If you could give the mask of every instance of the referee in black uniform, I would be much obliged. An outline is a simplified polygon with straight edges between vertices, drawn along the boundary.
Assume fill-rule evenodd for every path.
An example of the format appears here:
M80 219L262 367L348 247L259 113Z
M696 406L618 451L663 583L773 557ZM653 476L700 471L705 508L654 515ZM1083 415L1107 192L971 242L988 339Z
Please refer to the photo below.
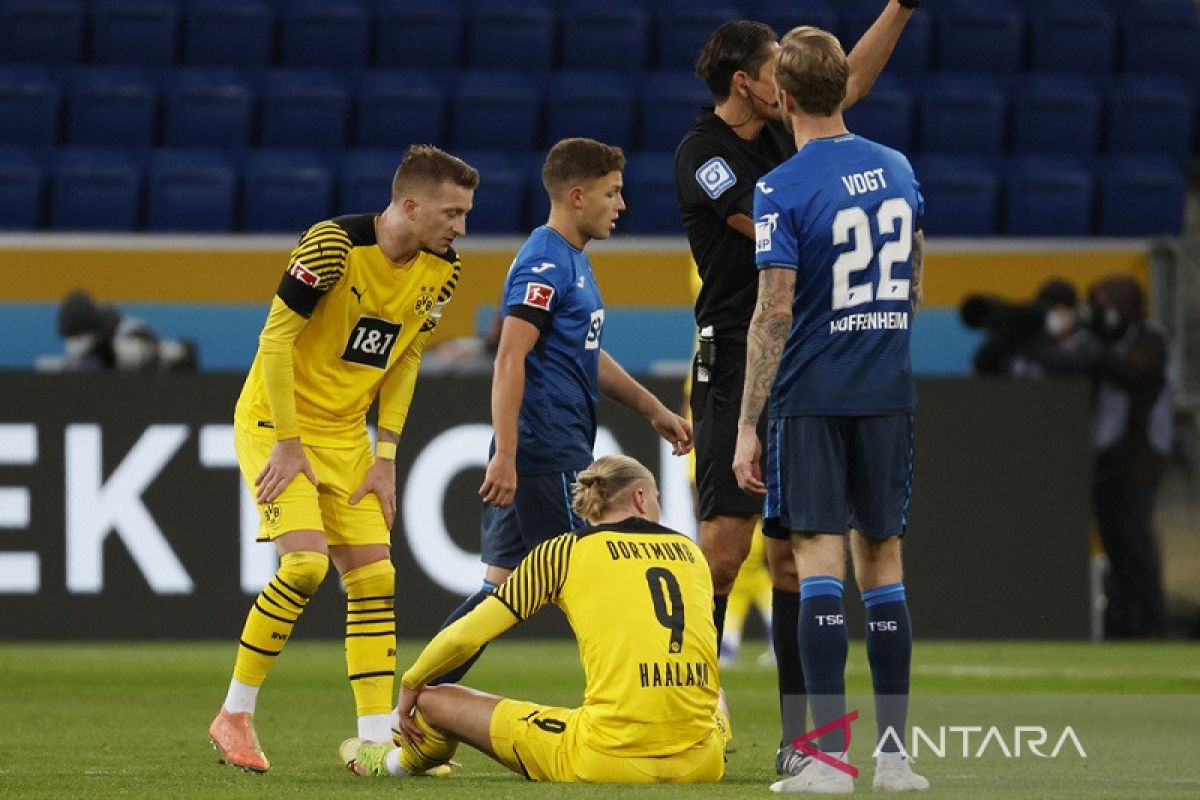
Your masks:
M712 92L714 107L704 107L676 150L675 182L684 228L703 284L694 309L700 344L693 368L691 406L695 429L696 474L700 517L699 543L711 566L716 601L714 615L720 641L728 595L748 551L762 501L741 491L731 470L744 375L747 330L755 307L758 279L754 256L753 190L757 180L796 152L793 140L781 125L773 79L778 37L767 24L735 20L717 28L698 57L696 71ZM773 583L773 644L777 657L782 731L775 767L780 774L796 774L805 758L789 744L806 730L804 683L798 651L798 580L788 541L767 539L765 545ZM890 0L849 55L850 75L844 108L863 98L882 70L918 0Z

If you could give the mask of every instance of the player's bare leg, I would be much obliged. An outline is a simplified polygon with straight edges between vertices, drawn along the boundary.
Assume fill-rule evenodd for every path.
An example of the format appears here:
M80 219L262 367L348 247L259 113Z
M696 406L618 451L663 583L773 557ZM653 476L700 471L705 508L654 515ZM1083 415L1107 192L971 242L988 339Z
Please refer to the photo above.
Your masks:
M716 625L718 646L723 632L726 602L740 568L749 553L756 518L727 515L719 515L700 522L698 543L709 564L713 582L715 600L714 621Z

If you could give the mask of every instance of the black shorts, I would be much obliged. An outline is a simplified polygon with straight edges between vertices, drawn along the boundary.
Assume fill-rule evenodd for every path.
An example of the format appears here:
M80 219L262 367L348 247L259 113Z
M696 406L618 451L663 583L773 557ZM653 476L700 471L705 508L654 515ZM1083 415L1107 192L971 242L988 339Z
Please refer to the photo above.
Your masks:
M814 416L772 418L768 424L767 465L764 476L768 491L764 514L764 534L773 538L788 539L791 532L804 532L844 534L851 527L876 540L905 535L911 496L914 456L914 432L911 414L860 417Z
M697 357L693 363L690 405L694 429L696 473L695 477L699 501L699 519L706 520L718 516L752 517L761 514L763 505L761 498L748 494L739 487L732 469L743 388L746 352L745 345L720 343L717 347L715 362L711 369L704 370ZM765 449L765 410L759 424L759 437Z
M583 528L587 523L572 510L572 488L577 476L577 470L556 473L518 476L516 495L512 504L503 509L484 503L481 520L482 561L488 565L512 570L538 544L568 531Z

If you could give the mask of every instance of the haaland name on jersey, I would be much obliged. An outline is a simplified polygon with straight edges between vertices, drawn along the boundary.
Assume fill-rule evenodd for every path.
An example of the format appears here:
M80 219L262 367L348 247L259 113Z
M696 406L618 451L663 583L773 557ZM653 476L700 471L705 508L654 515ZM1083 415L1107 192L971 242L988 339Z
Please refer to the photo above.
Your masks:
M639 671L640 688L710 686L709 665L701 661L689 662L665 661L663 662L639 662Z

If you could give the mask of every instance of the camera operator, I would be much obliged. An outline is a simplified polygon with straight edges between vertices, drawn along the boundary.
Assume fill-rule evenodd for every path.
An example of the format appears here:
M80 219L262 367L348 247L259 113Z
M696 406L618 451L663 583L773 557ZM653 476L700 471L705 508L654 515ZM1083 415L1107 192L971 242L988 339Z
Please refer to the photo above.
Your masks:
M986 330L987 337L974 356L973 367L979 374L1003 374L1026 378L1040 378L1055 368L1044 362L1056 363L1063 359L1068 362L1062 371L1069 371L1080 350L1088 348L1090 336L1080 321L1077 311L1078 298L1074 287L1064 280L1056 278L1049 281L1040 288L1032 305L1012 304L995 297L976 295L967 298L959 311L965 326Z
M57 321L59 335L64 339L65 356L57 359L42 359L39 363L40 368L58 371L122 371L145 372L168 371L194 371L196 367L196 352L193 342L160 339L154 331L142 321L123 314L112 305L98 304L84 291L77 290L68 294L60 306Z

